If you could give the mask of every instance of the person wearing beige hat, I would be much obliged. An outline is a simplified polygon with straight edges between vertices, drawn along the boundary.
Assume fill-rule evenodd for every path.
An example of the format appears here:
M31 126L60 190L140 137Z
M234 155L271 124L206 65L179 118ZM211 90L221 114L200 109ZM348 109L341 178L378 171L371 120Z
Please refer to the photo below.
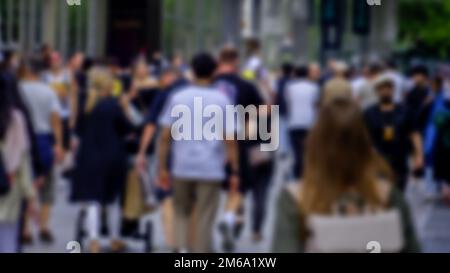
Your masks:
M328 104L336 99L340 99L344 98L347 99L352 100L353 97L352 92L352 88L349 82L346 80L342 78L335 78L327 82L323 90L321 104L323 105Z
M347 74L349 70L349 67L347 63L343 61L337 61L333 63L332 69L334 74L334 78L337 78L342 79L346 78Z

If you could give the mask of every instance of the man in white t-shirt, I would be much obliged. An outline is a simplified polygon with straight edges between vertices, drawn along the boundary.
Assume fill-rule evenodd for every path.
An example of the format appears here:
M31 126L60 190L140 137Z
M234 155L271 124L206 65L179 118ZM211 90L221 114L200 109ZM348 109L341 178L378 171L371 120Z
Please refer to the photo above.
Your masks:
M46 84L40 81L38 76L39 72L38 65L29 63L21 65L20 93L29 111L33 128L36 135L40 158L44 169L45 180L39 189L39 194L41 205L39 221L40 239L45 243L53 243L53 236L49 228L50 215L51 207L54 201L54 186L55 184L53 172L54 162L60 162L63 158L63 149L61 113L61 108L59 100L54 91ZM24 237L32 238L30 234L25 234ZM25 233L29 233L27 227Z
M294 157L294 165L293 174L296 179L301 178L303 174L303 159L304 143L308 132L315 120L316 116L316 110L320 95L319 88L317 84L308 79L309 71L307 67L300 66L295 69L295 80L288 84L285 95L285 100L287 105L288 115L288 125Z
M70 70L65 68L63 65L61 57L58 53L54 52L51 56L50 63L50 69L41 75L44 82L48 84L57 95L61 105L61 116L63 128L63 146L65 150L70 150L71 134L75 127L76 119L78 111L77 107L78 103L77 87L72 74Z
M234 105L225 95L211 87L213 75L216 69L216 62L209 54L199 54L192 60L192 66L195 76L194 85L187 87L173 95L166 106L159 122L162 128L159 158L159 182L162 189L168 188L173 182L176 231L176 246L180 252L188 249L189 224L195 206L196 210L195 241L191 250L198 253L211 252L213 226L219 203L219 198L222 182L226 179L225 166L228 160L232 169L230 180L231 191L237 191L239 184L239 170L236 143L234 140L223 140L225 136L234 135L234 128L225 125L225 107ZM224 113L220 119L224 130L215 130L212 136L206 136L201 127L210 119L202 115L199 121L195 113L209 108L219 109ZM177 124L182 120L187 121L181 130L177 133ZM170 171L167 163L169 149L171 153ZM190 113L185 116L177 110L182 110ZM187 129L191 134L183 135Z

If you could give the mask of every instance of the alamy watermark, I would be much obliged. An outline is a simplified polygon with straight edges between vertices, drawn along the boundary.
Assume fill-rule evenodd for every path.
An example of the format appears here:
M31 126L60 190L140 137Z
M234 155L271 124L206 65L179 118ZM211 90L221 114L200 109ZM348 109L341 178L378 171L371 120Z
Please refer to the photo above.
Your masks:
M370 6L381 6L382 4L382 0L366 0L367 4Z
M241 105L227 105L225 108L219 105L204 105L202 97L194 97L193 109L187 105L179 104L172 107L170 115L174 121L171 127L171 132L172 138L176 141L198 141L205 140L209 141L220 140L261 140L260 150L264 152L269 152L276 151L279 146L279 106L276 105L268 106L263 105L258 107L251 105L245 107ZM258 123L251 128L245 128L247 123L246 120L252 120Z
M66 0L67 5L72 6L81 6L81 0Z

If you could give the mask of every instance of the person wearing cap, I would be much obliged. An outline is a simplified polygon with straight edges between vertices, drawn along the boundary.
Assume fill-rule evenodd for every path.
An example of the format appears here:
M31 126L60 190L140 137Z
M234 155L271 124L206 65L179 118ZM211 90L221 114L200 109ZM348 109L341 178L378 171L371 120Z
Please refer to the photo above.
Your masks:
M395 172L397 185L402 190L406 189L409 170L408 164L410 154L413 159L413 168L415 172L422 169L424 160L423 158L422 139L419 128L416 126L414 117L410 115L406 108L401 105L394 104L394 82L392 78L386 75L380 75L374 82L374 89L378 98L378 102L365 111L365 117L366 123L373 142L376 149L387 161Z

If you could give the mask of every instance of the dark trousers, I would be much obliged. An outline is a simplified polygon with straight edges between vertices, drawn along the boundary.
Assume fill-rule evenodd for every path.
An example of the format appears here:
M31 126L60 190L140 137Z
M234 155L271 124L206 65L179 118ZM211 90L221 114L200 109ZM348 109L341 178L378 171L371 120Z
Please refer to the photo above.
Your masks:
M408 182L408 173L406 172L396 172L395 177L396 175L396 183L397 187L400 191L405 192L407 188Z
M268 190L272 176L272 163L268 163L263 166L256 168L254 174L254 181L251 189L252 193L252 199L253 203L252 210L252 232L260 234L262 229L263 224L266 217L267 207L267 202Z
M307 130L303 129L293 129L295 130L290 130L289 134L290 134L291 147L293 151L294 156L294 160L293 171L294 179L298 179L302 178L303 174L304 160L305 142L308 132Z

